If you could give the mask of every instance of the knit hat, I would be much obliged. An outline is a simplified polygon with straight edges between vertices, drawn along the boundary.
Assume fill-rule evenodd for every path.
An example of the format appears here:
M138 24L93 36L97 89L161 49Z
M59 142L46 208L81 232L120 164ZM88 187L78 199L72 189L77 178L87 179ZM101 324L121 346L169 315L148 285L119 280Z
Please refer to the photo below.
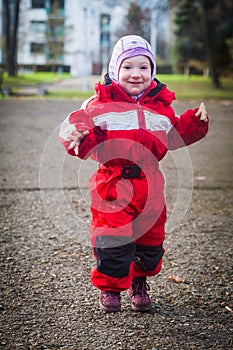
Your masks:
M150 45L145 39L139 36L135 35L127 35L129 36L124 36L118 40L114 47L109 65L109 76L113 81L118 82L118 76L120 67L123 60L127 58L136 56L141 55L147 56L150 60L152 64L152 80L155 75L156 67L155 58Z

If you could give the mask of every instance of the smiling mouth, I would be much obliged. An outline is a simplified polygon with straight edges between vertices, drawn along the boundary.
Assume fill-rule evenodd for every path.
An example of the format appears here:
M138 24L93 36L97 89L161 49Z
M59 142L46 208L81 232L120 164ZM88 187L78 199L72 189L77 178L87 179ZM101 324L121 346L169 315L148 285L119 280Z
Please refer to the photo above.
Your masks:
M131 81L127 82L134 85L138 85L143 83L141 82L129 82Z

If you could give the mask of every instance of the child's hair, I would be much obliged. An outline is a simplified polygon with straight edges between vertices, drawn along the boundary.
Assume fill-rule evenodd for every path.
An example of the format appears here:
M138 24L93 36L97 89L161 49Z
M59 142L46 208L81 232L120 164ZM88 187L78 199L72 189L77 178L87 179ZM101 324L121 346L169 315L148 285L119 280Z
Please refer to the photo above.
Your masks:
M156 69L155 56L149 43L143 38L139 36L135 35L129 35L123 37L118 40L114 47L109 65L109 70L108 72L110 77L113 81L118 82L119 71L122 61L127 58L136 56L141 55L146 56L150 59L152 70L152 79L155 77Z

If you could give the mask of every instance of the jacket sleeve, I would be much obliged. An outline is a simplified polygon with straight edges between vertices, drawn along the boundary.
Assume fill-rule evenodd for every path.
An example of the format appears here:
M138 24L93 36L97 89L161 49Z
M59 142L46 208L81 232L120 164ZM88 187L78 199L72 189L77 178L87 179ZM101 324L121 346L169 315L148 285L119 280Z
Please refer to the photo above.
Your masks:
M195 114L199 108L196 108L192 110L191 109L184 112L180 117L176 116L174 122L173 126L168 134L168 149L172 150L189 145L196 142L201 139L207 134L208 130L208 122L200 120Z
M71 113L67 117L63 122L60 127L59 135L60 141L66 149L67 153L73 156L77 156L82 159L86 159L91 155L92 151L97 144L103 141L104 137L104 133L99 127L95 127L92 121L91 117L89 117L87 113L83 108L79 110ZM78 154L76 155L73 148L69 148L71 144L69 137L73 131L77 131L82 132L88 130L89 134L85 137L79 146L78 150Z

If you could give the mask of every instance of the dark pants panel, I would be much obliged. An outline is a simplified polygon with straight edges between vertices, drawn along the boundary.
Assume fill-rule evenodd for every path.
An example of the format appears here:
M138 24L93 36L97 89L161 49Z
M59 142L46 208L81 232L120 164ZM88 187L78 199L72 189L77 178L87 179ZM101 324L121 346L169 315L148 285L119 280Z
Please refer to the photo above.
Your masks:
M113 241L116 237L104 236L101 237L97 237L96 242L96 247L94 247L94 253L96 257L97 261L97 265L96 267L98 271L106 275L113 277L119 278L129 275L130 265L134 257L136 249L134 242L127 243L123 245L119 245L112 248Z
M136 244L136 252L133 260L139 268L140 270L147 271L151 271L155 269L161 260L164 253L164 249L163 249L162 245L157 247L158 246L144 246Z

